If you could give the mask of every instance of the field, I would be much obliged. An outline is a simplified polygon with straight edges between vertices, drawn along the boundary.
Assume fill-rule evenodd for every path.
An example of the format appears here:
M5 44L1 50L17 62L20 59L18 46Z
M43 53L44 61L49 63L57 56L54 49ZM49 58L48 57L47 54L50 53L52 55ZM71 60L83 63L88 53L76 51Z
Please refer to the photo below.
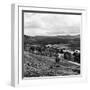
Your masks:
M70 62L64 59L65 60L58 62L60 63L55 63L55 58L54 57L50 57L38 55L36 55L26 51L24 51L24 77L35 77L50 76L60 76L75 75L79 75L80 73L80 65L73 63L75 62Z
M63 48L63 47L67 48L68 47L73 50L78 49L80 50L80 35L70 36L66 35L68 36L35 36L35 37L24 35L24 47L27 47L27 43L29 45L39 45L37 44L42 45L49 45L47 44L56 45L54 44L58 45ZM57 45L57 47L58 47L58 46Z
M24 62L23 66L24 72L23 71L24 77L34 77L51 76L60 76L75 75L79 75L80 73L80 63L76 63L72 58L67 60L66 58L63 58L63 60L60 60L57 64L55 61L56 56L55 55L58 50L57 50L59 47L59 50L64 48L70 50L74 51L75 50L77 49L80 50L80 35L72 36L67 36L69 35L63 36L33 36L35 37L31 36L24 35ZM49 48L46 48L46 45L50 45L49 44L53 47ZM35 54L35 52L37 49L37 54ZM34 48L31 48L32 47ZM80 62L80 59L79 60Z

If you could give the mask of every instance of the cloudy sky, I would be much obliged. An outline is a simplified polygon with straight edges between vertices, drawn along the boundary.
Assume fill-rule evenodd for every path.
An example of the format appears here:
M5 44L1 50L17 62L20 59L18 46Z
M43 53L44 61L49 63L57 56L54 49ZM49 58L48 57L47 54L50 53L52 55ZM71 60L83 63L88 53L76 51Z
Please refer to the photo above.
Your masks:
M38 35L45 36L49 36L64 35L73 35L80 34L80 30L81 16L79 15L61 14L52 14L36 13L26 13L25 11L24 16L24 33L25 35L34 36Z

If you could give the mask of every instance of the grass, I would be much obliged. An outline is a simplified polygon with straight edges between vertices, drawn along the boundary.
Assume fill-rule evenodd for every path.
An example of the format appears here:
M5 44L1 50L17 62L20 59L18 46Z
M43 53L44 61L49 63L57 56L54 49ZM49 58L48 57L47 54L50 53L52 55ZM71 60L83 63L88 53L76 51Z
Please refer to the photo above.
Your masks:
M80 66L70 63L66 60L64 60L58 63L59 64L55 63L55 59L53 56L53 58L45 56L37 55L27 52L24 52L24 77L33 77L48 76L61 76L72 75L76 75L80 74Z

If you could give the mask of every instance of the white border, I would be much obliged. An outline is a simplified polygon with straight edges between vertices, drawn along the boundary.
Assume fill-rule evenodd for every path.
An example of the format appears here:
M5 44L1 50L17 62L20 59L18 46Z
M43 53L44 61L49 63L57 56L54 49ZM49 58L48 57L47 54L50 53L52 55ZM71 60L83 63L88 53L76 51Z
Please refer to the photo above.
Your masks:
M26 86L39 85L43 85L51 83L49 82L54 82L51 84L57 83L57 78L59 81L59 83L65 83L80 82L85 82L86 80L86 72L87 74L86 70L87 72L86 63L86 59L85 61L83 57L84 53L84 49L83 51L84 45L83 47L84 41L83 43L85 28L86 30L86 9L82 8L65 8L67 7L63 8L64 7L60 8L49 8L49 7L47 8L43 7L45 8L37 7L39 8L35 7L31 7L28 5L16 4L14 5L13 3L12 8L12 18L11 16L12 20L11 24L12 26L12 43L11 41L12 45L12 64L11 69L12 67L11 72L12 72L11 79L12 86ZM81 67L82 74L78 76L67 76L63 77L65 76L51 77L42 77L38 78L38 81L37 78L30 78L29 80L25 79L22 80L22 10L36 10L47 11L62 12L67 12L78 13L82 13L82 25L81 30L82 28L81 37L81 50L82 50L81 54L82 52L81 56L82 64L81 62L82 69ZM47 80L51 78L52 78L51 80ZM43 79L43 78L47 78L48 79ZM37 82L40 81L39 83Z

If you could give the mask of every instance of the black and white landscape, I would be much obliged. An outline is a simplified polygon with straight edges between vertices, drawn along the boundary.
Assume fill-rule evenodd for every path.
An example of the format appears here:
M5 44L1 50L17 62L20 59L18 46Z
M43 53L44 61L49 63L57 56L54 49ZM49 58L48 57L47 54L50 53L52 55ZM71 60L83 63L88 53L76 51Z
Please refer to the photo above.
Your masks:
M81 63L80 56L80 35L81 19L81 15L64 14L46 13L39 13L25 12L24 15L24 56L23 71L24 77L38 77L55 76L61 76L76 75L80 75L80 61Z

